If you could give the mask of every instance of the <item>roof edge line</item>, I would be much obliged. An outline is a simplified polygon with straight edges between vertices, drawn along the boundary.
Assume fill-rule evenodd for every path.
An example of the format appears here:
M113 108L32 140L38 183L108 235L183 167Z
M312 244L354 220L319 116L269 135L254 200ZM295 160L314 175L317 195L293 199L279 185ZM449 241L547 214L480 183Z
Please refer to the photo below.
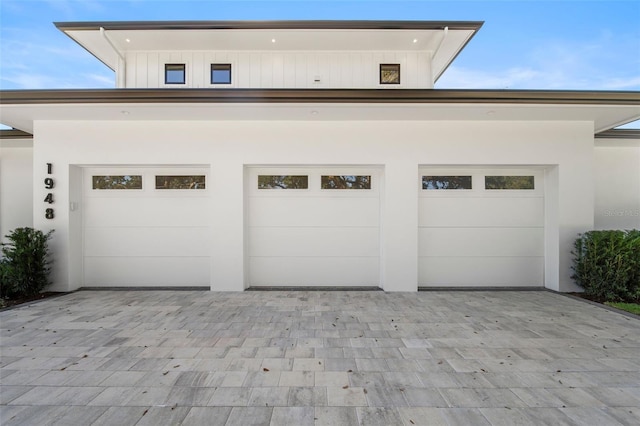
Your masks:
M309 103L463 103L550 104L585 104L640 105L640 92L604 91L486 90L432 89L232 89L187 89L75 89L41 90L10 90L0 91L0 105L19 104L124 103Z
M201 30L205 29L218 30L283 29L300 29L319 30L323 29L384 30L418 30L441 29L447 26L452 30L479 30L485 21L421 21L409 20L405 21L399 20L395 21L377 20L241 20L219 21L204 21L193 20L189 21L121 21L53 22L60 31L95 31L102 27L106 30Z

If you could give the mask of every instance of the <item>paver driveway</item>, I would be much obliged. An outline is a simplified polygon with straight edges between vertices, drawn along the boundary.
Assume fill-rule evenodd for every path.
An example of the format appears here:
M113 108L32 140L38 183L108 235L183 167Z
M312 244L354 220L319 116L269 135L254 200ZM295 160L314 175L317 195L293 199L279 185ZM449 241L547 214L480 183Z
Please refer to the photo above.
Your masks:
M307 425L437 425L592 424L597 425L640 424L640 321L550 292L472 291L403 293L306 291L222 293L177 291L82 291L1 313L0 424L139 425L189 424L194 425Z

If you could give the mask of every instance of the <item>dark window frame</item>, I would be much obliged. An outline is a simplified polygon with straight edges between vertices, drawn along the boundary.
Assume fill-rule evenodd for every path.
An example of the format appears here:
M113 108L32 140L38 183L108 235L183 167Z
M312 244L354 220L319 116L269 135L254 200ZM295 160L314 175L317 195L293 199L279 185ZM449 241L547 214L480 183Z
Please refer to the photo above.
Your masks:
M210 83L213 85L228 85L232 84L232 63L211 63L210 70ZM218 82L214 81L214 72L217 67L219 71L228 71L228 81Z
M379 84L382 85L395 85L395 84L399 85L401 82L401 64L397 63L381 63L379 66ZM382 72L386 70L393 71L397 71L397 80L391 81L384 81Z
M186 63L166 63L164 67L164 84L186 84ZM175 69L171 70L170 67L181 68L182 74L182 81L169 81L168 76L168 71L178 71L181 69Z

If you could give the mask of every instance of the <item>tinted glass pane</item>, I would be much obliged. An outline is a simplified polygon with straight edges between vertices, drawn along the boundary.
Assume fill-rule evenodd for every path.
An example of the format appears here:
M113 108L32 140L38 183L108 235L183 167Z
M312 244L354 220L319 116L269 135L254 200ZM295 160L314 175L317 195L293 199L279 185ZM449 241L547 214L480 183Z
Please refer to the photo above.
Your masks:
M185 84L185 64L165 64L165 84Z
M371 176L359 175L323 176L321 178L321 189L371 189Z
M160 175L156 177L156 189L205 189L206 181L204 175Z
M422 176L422 189L427 190L444 190L467 189L472 189L472 176Z
M286 175L282 176L268 175L258 175L258 189L308 189L308 175Z
M100 190L105 189L142 189L142 175L105 175L103 176L92 176L92 188Z
M212 64L211 69L211 84L231 84L231 64Z
M485 189L490 190L502 189L505 190L534 190L534 176L485 176Z
M380 64L380 84L400 84L400 64Z

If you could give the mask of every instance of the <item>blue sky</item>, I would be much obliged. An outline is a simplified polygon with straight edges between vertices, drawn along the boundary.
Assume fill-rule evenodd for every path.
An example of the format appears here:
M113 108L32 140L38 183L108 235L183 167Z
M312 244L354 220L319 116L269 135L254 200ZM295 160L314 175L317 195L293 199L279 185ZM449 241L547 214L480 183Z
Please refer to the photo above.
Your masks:
M89 88L106 88L115 86L115 76L110 70L54 27L53 21L170 20L368 19L407 20L485 20L484 26L439 80L436 88L614 90L640 90L640 0L604 1L591 0L522 1L438 1L424 0L402 1L317 1L313 0L265 1L223 0L219 1L119 0L0 0L0 89Z

